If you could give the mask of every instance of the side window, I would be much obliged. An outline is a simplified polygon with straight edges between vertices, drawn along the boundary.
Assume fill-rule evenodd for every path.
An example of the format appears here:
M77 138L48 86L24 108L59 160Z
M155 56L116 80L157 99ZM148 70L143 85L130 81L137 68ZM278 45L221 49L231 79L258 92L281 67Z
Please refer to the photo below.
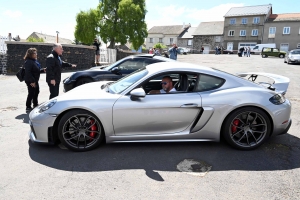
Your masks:
M196 87L195 91L199 92L203 91L212 90L216 89L222 86L225 81L225 80L220 78L208 75L202 74L200 74L199 77L197 84L196 82Z
M273 52L279 52L279 50L277 49L273 49Z
M264 47L263 52L271 52L271 49L269 48L265 48Z
M130 70L130 71L139 69L145 66L145 64L144 60L140 59L134 59L132 60L128 60L119 65L119 68L123 71L125 71Z

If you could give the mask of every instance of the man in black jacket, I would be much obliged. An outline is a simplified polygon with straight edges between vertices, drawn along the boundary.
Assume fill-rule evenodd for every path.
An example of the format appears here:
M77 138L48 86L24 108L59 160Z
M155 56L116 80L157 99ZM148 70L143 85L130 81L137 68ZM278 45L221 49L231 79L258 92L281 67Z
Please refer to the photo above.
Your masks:
M61 69L67 67L76 67L76 65L73 65L69 63L62 61L60 57L62 55L63 49L61 44L57 43L55 45L54 43L53 49L50 55L48 55L46 62L46 81L48 84L50 92L50 96L49 99L56 97L59 93L59 86L61 79Z

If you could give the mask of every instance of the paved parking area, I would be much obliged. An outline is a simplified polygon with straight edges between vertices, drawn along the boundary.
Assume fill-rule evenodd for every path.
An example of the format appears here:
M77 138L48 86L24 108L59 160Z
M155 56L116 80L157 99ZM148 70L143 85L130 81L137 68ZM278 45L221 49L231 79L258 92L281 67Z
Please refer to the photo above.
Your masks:
M32 144L28 139L28 116L25 112L25 104L27 89L24 83L20 83L15 76L8 76L0 75L0 199L126 199L201 199L244 199L298 199L300 195L300 113L300 65L288 65L283 63L283 59L275 58L261 58L260 56L242 57L235 55L179 55L178 60L208 66L232 73L255 71L274 73L289 77L291 81L286 97L291 100L293 108L292 113L293 123L288 134L272 138L258 149L253 151L239 151L231 148L225 143L209 143L205 142L183 143L112 144L104 145L93 151L81 153L76 153L62 149L57 146L47 146ZM175 167L185 159L193 159L202 161L211 166L211 170L201 177L179 172ZM50 97L44 74L40 78L40 103L45 101ZM70 73L63 73L62 78L68 77ZM63 90L61 85L61 95Z

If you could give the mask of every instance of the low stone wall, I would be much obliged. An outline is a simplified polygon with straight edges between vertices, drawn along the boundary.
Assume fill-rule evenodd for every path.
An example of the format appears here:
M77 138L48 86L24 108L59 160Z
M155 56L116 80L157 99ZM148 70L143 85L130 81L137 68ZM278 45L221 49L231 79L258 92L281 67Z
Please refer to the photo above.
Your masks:
M52 52L53 44L49 43L38 43L20 42L6 41L7 47L7 59L6 68L7 74L15 74L22 65L23 65L24 61L23 57L25 56L27 49L32 48L36 48L38 53L38 60L42 67L46 67L46 60L47 56ZM65 71L75 71L87 69L95 65L95 51L94 46L76 45L63 45L64 53L63 51L62 60L70 63L78 65L76 68L66 68Z

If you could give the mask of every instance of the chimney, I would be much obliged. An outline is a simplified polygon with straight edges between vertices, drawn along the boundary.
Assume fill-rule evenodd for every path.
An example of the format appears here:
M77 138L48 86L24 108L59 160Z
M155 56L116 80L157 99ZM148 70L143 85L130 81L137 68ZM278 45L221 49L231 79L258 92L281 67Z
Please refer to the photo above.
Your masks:
M11 33L8 33L8 39L10 42L12 38Z
M183 26L182 29L186 28L185 27L185 22L183 22Z

